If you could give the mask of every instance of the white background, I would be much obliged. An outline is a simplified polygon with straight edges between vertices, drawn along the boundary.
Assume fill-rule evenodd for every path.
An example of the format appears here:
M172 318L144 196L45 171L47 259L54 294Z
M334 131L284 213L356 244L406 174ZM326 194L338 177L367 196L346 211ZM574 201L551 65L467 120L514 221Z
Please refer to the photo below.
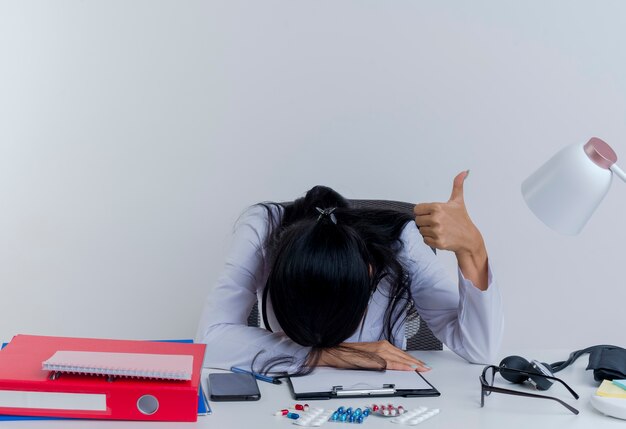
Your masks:
M626 3L619 1L459 1L435 2L391 0L60 1L0 0L0 339L19 333L130 338L193 337L203 301L221 271L235 220L245 207L261 200L291 200L315 184L327 184L350 198L378 198L422 202L447 200L455 173L470 168L465 195L470 214L483 233L506 306L506 348L579 347L605 342L626 345L623 324L626 185L616 180L607 198L579 237L560 236L539 223L525 206L520 194L520 183L545 160L565 145L601 136L620 154L626 154ZM454 257L440 253L454 276Z

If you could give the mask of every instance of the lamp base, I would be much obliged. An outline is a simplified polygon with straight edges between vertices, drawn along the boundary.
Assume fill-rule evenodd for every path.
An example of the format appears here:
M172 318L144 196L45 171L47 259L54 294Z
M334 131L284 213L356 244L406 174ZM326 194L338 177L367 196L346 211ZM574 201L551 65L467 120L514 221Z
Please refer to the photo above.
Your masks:
M593 395L591 398L591 403L594 408L604 414L608 416L615 417L621 419L626 419L626 399L605 397L597 395Z

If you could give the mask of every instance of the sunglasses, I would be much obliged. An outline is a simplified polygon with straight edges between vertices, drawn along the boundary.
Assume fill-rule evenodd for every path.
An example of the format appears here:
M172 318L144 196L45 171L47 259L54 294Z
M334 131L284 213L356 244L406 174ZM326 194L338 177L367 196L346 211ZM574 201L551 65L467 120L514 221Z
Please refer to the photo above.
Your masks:
M493 392L519 396L547 399L555 401L559 403L575 414L579 414L579 411L563 401L555 397L508 389L494 386L494 382L496 373L508 372L523 375L529 377L540 377L561 383L572 395L576 400L580 396L562 380L558 378L537 373L508 368L504 368L494 365L489 365L484 368L479 379L481 383L481 407L484 407L484 403L485 397L490 395Z

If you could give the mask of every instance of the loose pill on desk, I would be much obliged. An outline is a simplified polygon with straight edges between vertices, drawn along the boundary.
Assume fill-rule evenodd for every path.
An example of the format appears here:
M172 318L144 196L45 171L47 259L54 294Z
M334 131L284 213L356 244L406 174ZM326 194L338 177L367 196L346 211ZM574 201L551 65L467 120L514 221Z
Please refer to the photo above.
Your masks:
M277 411L273 414L276 416L284 416L288 414L289 412L289 410L285 409Z

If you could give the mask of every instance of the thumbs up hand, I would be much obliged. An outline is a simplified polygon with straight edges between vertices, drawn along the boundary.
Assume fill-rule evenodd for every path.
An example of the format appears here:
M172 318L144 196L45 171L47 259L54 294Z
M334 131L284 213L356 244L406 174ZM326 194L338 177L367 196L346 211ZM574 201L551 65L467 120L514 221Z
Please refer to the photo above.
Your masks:
M483 245L482 236L469 217L465 205L463 194L463 185L469 171L465 171L460 173L454 178L452 192L448 202L442 203L427 203L417 204L414 208L415 221L420 230L426 244L437 249L449 250L455 252L470 252Z
M452 192L449 200L444 203L424 203L415 205L414 209L415 221L426 244L431 247L451 251L455 253L461 269L465 277L473 281L476 286L483 290L487 288L487 253L481 233L471 220L467 212L463 195L464 182L469 174L469 170L460 173L454 178Z

